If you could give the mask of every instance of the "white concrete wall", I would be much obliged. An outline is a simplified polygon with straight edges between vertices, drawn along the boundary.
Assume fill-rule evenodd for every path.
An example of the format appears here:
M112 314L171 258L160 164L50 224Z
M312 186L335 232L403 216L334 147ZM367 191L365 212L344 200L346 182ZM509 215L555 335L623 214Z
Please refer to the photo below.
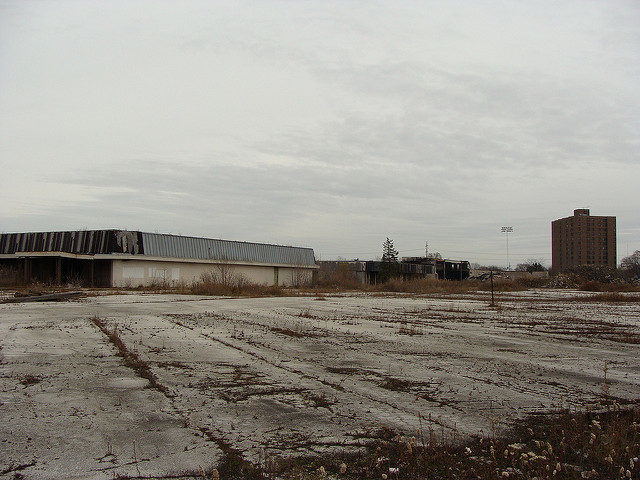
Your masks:
M278 285L283 286L307 286L312 283L313 271L312 269L304 268L300 268L278 267Z
M280 286L300 286L310 284L312 279L312 269L304 268L296 269L288 267L259 266L247 265L222 265L206 263L176 262L133 260L113 260L112 277L112 285L116 287L143 286L159 283L175 284L180 283L193 283L201 280L203 275L213 275L218 279L223 278L232 282L242 279L253 284L273 285L275 280L274 269L278 268L277 279Z

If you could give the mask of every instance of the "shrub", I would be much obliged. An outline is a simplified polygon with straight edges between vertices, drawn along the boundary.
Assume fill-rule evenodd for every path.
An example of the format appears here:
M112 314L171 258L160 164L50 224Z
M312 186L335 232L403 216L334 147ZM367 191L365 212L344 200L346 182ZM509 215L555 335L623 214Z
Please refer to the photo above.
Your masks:
M477 289L478 283L471 281L450 281L435 279L415 278L409 279L393 278L382 284L365 286L368 290L384 292L413 293L417 294L436 293L463 293Z
M363 285L358 278L356 272L349 270L347 266L343 265L339 265L336 269L326 268L321 268L318 272L316 284L319 287L330 288L340 290L354 290L361 289Z
M208 274L203 274L200 281L192 283L190 286L181 288L181 293L189 293L199 295L228 296L279 296L283 294L281 287L274 285L270 286L252 283L247 281L244 277L231 277L229 276L220 278L213 273Z
M0 286L7 287L12 287L19 286L23 284L23 279L19 269L15 267L7 266L0 266Z
M595 281L602 283L608 283L620 281L622 278L621 273L616 269L608 266L592 265L584 265L582 266L570 268L564 271L565 274L574 275L583 282Z

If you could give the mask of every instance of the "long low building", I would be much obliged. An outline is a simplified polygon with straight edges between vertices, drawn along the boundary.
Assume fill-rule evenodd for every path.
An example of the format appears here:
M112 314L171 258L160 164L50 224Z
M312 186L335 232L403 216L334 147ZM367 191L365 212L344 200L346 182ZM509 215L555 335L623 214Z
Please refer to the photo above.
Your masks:
M231 282L240 280L265 285L297 286L311 283L316 266L313 248L309 248L192 237L123 230L88 230L84 231L73 231L10 233L0 234L0 266L18 270L26 281L40 281L50 283L77 283L94 286L141 286L161 283L166 284L189 283L200 280L205 275L212 275L222 281Z
M469 278L469 262L465 260L456 260L421 257L403 257L400 262L393 263L391 268L385 262L377 261L344 260L334 261L322 261L318 262L320 269L320 277L326 277L339 272L348 273L355 279L364 284L375 284L391 276L405 279L420 278L426 278L450 280L463 280Z

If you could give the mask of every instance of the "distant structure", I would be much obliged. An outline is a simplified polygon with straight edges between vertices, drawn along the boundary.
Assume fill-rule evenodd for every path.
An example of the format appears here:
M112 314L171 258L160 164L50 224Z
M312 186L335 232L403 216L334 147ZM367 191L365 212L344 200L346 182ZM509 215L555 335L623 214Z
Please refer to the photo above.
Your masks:
M396 276L406 280L416 278L425 278L455 280L463 280L468 278L470 273L469 262L462 260L438 259L430 257L404 257L396 266ZM328 274L332 272L348 272L362 284L376 284L383 281L385 267L384 262L376 261L343 260L341 261L322 261L318 262L320 268L319 275Z
M93 286L115 287L186 283L200 280L203 274L210 273L227 281L241 279L252 283L270 285L303 285L311 283L316 266L313 249L297 247L161 234L122 230L94 230L85 231L32 232L0 234L0 266L7 266L19 270L26 281L34 280L50 283L77 283Z
M552 221L552 271L556 273L572 267L585 266L603 266L616 267L616 216L591 216L589 209L575 209L573 216Z
M403 257L401 264L406 265L404 268L410 271L417 269L423 268L433 274L439 279L448 280L463 280L468 278L470 274L470 265L468 261L464 260L441 259L428 256L426 257Z

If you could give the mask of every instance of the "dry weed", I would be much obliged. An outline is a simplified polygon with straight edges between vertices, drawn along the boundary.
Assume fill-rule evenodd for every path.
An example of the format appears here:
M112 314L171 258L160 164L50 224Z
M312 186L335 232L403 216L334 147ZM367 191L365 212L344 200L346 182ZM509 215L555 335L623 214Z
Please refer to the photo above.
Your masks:
M605 292L597 294L589 295L574 296L563 299L567 301L580 302L592 302L615 303L636 303L640 302L640 296L631 294L625 294L617 292Z

